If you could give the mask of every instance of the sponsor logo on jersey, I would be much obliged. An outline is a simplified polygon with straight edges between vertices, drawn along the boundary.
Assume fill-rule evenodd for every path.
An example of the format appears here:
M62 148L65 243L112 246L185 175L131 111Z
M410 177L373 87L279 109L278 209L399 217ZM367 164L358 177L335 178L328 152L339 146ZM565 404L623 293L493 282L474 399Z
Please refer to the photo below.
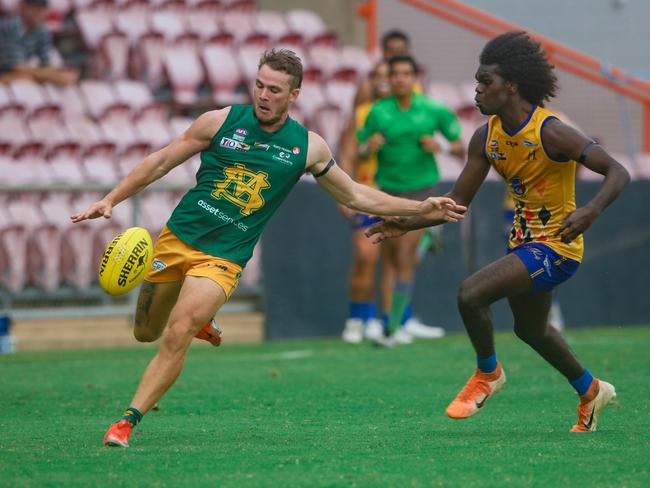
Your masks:
M259 142L255 142L254 145L255 148L264 149L262 150L268 151L269 147L270 148L269 144Z
M241 214L247 216L260 208L264 205L265 201L261 192L271 186L268 180L268 174L264 172L257 172L249 170L241 163L236 163L234 166L225 168L224 173L225 175L224 180L215 182L215 190L211 195L218 199L222 198L227 200L240 208Z
M292 151L293 154L298 155L300 152L300 148L296 146L296 147L293 148Z
M517 142L508 140L508 141L505 142L506 146L513 147L519 146Z
M498 148L498 141L493 139L493 140L490 141L490 147L494 148Z
M275 154L272 155L272 158L281 162L288 165L293 165L293 162L290 160L291 154L290 152L280 151L277 155Z
M538 147L538 144L524 139L522 142L523 145L530 148L534 148Z
M292 149L284 148L286 147L279 146L275 144L272 144L272 147L277 150L289 153L293 152L292 151Z
M249 151L251 146L243 142L234 140L226 137L222 137L220 144L220 146L232 149L239 151Z
M524 183L520 177L514 177L510 180L510 184L515 195L522 197L526 194L526 188Z
M496 160L506 160L506 158L505 153L504 153L497 151L490 151L488 154L491 159Z

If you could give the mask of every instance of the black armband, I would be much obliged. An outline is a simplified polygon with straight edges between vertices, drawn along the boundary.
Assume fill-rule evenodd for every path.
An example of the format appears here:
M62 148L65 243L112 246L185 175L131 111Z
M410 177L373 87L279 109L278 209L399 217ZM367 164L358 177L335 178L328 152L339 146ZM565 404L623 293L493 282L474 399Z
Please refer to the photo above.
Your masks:
M594 141L590 141L584 148L580 154L577 160L578 162L582 164L585 162L587 154L591 149L598 145L598 143Z
M318 178L325 175L331 168L332 166L336 164L336 162L332 157L324 169L320 172L314 175L315 178Z

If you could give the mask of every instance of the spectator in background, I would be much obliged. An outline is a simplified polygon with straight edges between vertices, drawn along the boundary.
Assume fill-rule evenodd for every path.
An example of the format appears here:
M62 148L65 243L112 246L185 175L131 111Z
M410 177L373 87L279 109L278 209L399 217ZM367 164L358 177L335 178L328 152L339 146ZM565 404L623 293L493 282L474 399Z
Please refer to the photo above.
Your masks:
M390 30L383 35L381 40L382 52L382 60L386 61L394 56L410 54L410 39L404 32L397 30ZM375 101L374 94L373 85L371 80L371 76L367 76L361 81L354 99L354 106L356 107L364 103ZM422 92L421 88L418 84L415 91Z
M25 78L40 82L51 82L59 85L74 84L78 78L78 72L69 69L50 66L50 52L53 48L51 35L45 24L48 13L48 0L23 0L20 10L20 14L0 19L0 82L7 82L14 79Z
M388 193L405 198L425 198L433 195L439 175L435 154L444 151L461 158L465 155L461 139L461 125L453 112L443 104L414 91L419 69L416 62L409 54L389 58L389 78L392 96L381 99L373 105L362 128L358 132L360 147L359 154L377 154L377 166L376 181L379 188ZM402 335L415 335L406 328L399 329L405 313L410 303L417 264L419 263L418 245L424 232L408 234L386 242L385 250L387 257L396 273L390 312L387 318L386 337L382 336L376 343L389 346L409 340L401 340ZM446 141L433 139L436 132L440 132ZM425 326L420 325L414 332Z

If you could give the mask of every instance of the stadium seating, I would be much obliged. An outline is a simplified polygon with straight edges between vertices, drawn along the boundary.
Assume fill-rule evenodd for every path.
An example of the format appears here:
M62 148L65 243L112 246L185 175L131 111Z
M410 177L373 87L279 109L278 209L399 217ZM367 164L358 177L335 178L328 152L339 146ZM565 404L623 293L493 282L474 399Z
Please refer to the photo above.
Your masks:
M187 129L194 119L181 114L184 110L249 102L261 52L269 47L287 47L298 53L306 68L299 102L291 108L291 116L322 134L336 154L340 134L350 114L359 79L371 69L373 61L363 49L342 44L316 13L301 9L282 12L256 9L255 1L243 0L121 0L113 2L90 0L50 0L60 14L72 14L89 57L89 77L72 86L63 87L20 80L0 87L0 173L9 185L72 185L76 192L46 194L40 191L16 191L0 196L0 286L15 293L30 285L51 291L61 284L84 289L94 280L95 266L104 245L117 231L133 224L131 201L116 206L113 219L70 226L67 217L101 197L103 192L79 191L85 184L107 189L131 171L150 151L160 148ZM141 224L156 234L162 227L179 196L178 190L192 186L201 159L197 156L168 173L163 183L174 185L172 190L158 190L144 194L141 200ZM427 85L427 92L459 110L471 104L473 114L473 83L454 85L437 82ZM444 181L455 179L461 168L456 160L442 156L439 160ZM24 205L33 205L28 217L44 227L25 226L17 217ZM481 122L470 116L461 119L466 139ZM61 243L61 234L73 232L75 244ZM45 254L47 240L58 249L50 256ZM255 270L250 270L247 280L255 280Z

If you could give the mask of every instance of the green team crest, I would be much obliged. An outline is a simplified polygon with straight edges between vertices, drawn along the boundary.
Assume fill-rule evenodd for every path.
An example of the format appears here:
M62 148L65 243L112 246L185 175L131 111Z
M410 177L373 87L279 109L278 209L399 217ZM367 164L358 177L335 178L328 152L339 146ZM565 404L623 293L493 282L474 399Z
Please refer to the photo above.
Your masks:
M246 169L244 165L240 163L236 163L235 165L224 169L225 178L221 181L215 181L215 190L211 195L218 199L224 198L239 207L241 214L247 216L264 206L265 201L262 195L262 190L269 188L271 186L268 180L268 173L261 171L257 172Z

